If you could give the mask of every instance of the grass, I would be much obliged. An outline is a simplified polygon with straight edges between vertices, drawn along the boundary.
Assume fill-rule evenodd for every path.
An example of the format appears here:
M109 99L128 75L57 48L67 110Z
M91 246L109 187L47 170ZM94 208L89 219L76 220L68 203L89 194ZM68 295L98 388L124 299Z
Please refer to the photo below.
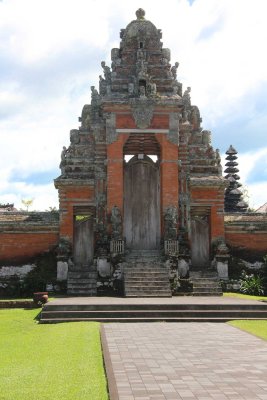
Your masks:
M267 297L265 296L255 296L238 293L230 292L225 292L224 291L223 296L228 297L233 297L242 299L257 300L263 300L267 301Z
M267 340L267 320L238 320L234 321L231 321L227 323L230 325L236 327L252 334L261 338L265 340Z
M99 333L99 324L86 322L39 325L35 319L40 310L5 309L0 311L0 351L1 357L0 380L0 400L34 400L38 399L47 400L55 399L60 400L108 400L105 375L103 365Z
M265 340L267 340L267 320L237 320L235 321L231 321L227 323L230 325L236 327L252 334ZM243 299L256 300L263 300L267 301L267 297L265 296L257 296L247 295L239 293L234 293L228 292L223 294L226 297L231 297Z

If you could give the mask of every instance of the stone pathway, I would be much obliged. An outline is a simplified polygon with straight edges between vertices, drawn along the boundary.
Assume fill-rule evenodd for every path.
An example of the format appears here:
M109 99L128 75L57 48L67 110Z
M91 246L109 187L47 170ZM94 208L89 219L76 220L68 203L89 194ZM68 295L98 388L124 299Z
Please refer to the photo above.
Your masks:
M267 342L241 331L226 324L212 323L117 323L103 324L101 328L101 336L111 400L189 400L193 399L202 400L235 400L239 399L254 400L267 400Z

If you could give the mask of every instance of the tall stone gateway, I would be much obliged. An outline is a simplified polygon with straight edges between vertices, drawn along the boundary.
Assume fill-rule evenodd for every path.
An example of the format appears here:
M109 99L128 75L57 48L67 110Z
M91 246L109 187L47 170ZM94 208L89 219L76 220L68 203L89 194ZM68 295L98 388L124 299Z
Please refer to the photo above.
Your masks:
M220 154L211 147L211 132L201 128L201 120L198 107L191 104L190 87L183 91L182 85L177 78L178 61L171 65L170 49L163 47L161 31L145 18L145 12L139 8L134 19L120 34L120 48L111 49L111 67L102 62L103 73L99 81L99 90L91 86L91 104L84 105L80 119L81 127L70 131L70 146L63 148L61 156L61 174L54 182L59 192L60 210L60 230L59 263L68 263L68 292L74 294L96 294L97 287L113 285L121 279L125 296L170 295L169 274L170 264L172 269L187 265L190 274L196 270L205 271L211 268L211 262L216 256L216 245L222 246L224 239L224 200L225 180L221 175Z

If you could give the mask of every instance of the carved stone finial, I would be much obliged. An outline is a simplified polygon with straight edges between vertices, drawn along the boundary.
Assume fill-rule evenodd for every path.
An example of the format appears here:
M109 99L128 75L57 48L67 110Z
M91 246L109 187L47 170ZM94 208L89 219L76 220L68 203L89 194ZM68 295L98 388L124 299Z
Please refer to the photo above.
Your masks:
M145 11L141 8L139 8L136 12L137 19L140 20L144 20L145 18Z

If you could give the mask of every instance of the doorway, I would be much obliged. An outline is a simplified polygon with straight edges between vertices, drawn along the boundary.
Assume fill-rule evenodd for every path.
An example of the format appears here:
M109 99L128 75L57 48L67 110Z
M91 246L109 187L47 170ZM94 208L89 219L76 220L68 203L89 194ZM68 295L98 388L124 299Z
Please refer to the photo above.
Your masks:
M209 219L207 215L202 215L198 216L194 215L191 220L191 247L192 267L197 268L208 267L210 263L210 248L209 244L210 240L209 225Z
M129 161L124 163L124 235L126 239L126 246L130 249L148 250L157 249L160 243L160 172L158 159L154 162L150 157L143 154L139 154L132 157Z
M87 215L75 215L74 220L74 241L73 256L74 266L88 266L92 263L94 250L94 244L93 223L93 219L91 214Z

